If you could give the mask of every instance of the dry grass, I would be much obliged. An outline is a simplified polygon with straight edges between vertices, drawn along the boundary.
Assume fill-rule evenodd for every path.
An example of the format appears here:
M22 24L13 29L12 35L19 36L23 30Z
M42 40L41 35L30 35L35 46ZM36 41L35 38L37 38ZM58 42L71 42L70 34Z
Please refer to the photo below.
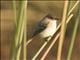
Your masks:
M46 2L44 1L44 2L41 2L40 3L37 1L37 2L35 1L35 2L28 2L28 9L27 9L27 22L29 22L27 23L27 32L28 34L27 34L27 38L30 38L31 35L33 31L32 30L34 30L34 28L35 26L38 21L41 20L42 17L46 15L46 13L51 13L54 17L55 15L58 16L60 18L62 17L62 12L64 11L62 9L63 9L63 1L62 2L55 1L55 2ZM7 9L3 9L1 10L1 19L2 21L1 21L1 60L9 60L10 57L10 46L11 46L11 42L13 40L14 32L17 29L15 27L16 25L15 25L15 22L16 20L13 20L15 18L13 16L14 13L13 13L13 10L11 9L11 4L9 9L9 4L10 4L10 2L9 3L6 1L7 4L2 4L3 5L3 7L8 7ZM37 39L35 39L35 41L34 41L28 46L27 55L29 55L27 56L27 59L30 59L31 60L38 51L40 49L41 45L38 44L37 42L41 42L41 41L37 41ZM39 60L41 58L41 56L43 56L45 52L48 51L48 53L46 54L45 60L53 60L53 57L54 57L54 59L56 59L56 51L58 50L54 48L51 48L50 45L49 48L48 48L49 50L47 50L47 48L43 50L43 52L40 52L38 54L40 53L40 57L35 58ZM74 50L72 55L72 58L71 58L72 60L76 60L77 59L78 60L79 59L79 56L78 55L80 55L79 52L80 51L80 48L79 48L80 47L79 41L80 37L79 37L79 32L75 43L77 44L73 46L77 49L73 49ZM65 60L66 58L65 56L63 56L64 54L67 55L67 50L66 50L67 49L66 46L65 46L66 49L65 49L65 51L62 51L64 53L61 55L63 60L64 59ZM72 14L73 11L75 11L75 7L77 7L77 5L79 2L76 3L76 4L73 5L75 6L71 11L70 13L68 13L68 16L69 14ZM70 40L70 37L67 37L66 44L67 44L67 41L69 41ZM27 39L25 38L25 40L24 40L25 42L24 42L24 45L25 45L25 42L27 42L25 41ZM24 53L26 54L25 52L26 52L26 48L24 47L25 52ZM23 33L25 36L26 37L26 35L24 34L26 31ZM53 44L56 48L58 47ZM26 58L26 55L24 55L25 57L24 58ZM44 5L44 2L45 2L45 5ZM37 11L37 8L39 8ZM70 26L73 26L73 25L70 25ZM43 7L41 7L42 5ZM74 14L76 14L76 12ZM21 51L22 53L23 51ZM1 2L4 3L4 2ZM69 32L70 30L68 31ZM40 19L38 20L38 19ZM46 44L46 45L48 45ZM32 45L34 45L32 46ZM55 52L54 51L55 50ZM19 55L21 55L19 54ZM48 4L49 3L49 4ZM8 5L7 4L8 4ZM31 5L32 4L32 5ZM35 8L36 7L36 8ZM39 7L40 7L40 8ZM52 7L52 8L51 8ZM40 9L40 10L39 9ZM68 45L69 46L69 45ZM52 47L53 47L53 46ZM34 48L33 48L34 47ZM44 52L44 53L43 53ZM48 54L49 53L49 54ZM55 55L55 56L54 55ZM22 59L22 58L21 58Z

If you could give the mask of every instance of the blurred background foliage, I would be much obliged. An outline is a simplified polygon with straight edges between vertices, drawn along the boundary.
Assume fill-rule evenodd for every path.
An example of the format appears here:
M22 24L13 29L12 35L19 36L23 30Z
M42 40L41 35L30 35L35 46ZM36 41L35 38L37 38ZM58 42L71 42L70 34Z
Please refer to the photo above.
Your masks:
M27 33L27 39L28 39L30 38L32 34L35 29L35 27L37 23L38 22L47 14L49 13L50 14L54 17L58 17L61 22L63 9L64 2L62 1L40 1L42 0L38 1L34 0L34 1L29 0L28 2L27 11L27 23L26 28L27 26L27 32L24 33ZM1 60L9 60L10 56L10 52L11 42L13 40L14 36L15 25L13 17L12 2L13 1L0 1L1 3L1 18L0 16L1 20ZM71 36L73 29L76 17L77 6L76 9L73 11L74 15L74 16L70 22L69 22L67 30L66 37L64 43L62 56L63 58L63 60L65 60L67 55L69 45L71 38ZM80 42L79 44L80 40L80 22L79 25L77 34L77 38L76 38L73 52L72 57L71 59L74 60L78 60L80 57L79 58L80 54ZM31 44L28 46L28 60L32 60L31 59L36 52L41 46L42 43L36 43L40 41L37 41L39 40L35 41ZM55 45L51 50L46 59L47 60L52 60L56 58L57 46L57 42ZM18 8L19 6L19 1L17 1L17 9L20 9ZM74 6L75 1L71 1ZM38 59L41 57L36 58ZM43 54L42 52L41 56ZM71 5L70 7L72 7Z

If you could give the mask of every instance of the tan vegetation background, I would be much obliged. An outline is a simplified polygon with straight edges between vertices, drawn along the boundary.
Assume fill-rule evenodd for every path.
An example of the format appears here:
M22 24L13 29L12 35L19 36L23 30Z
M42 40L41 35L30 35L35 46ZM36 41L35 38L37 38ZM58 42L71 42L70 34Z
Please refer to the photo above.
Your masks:
M27 33L27 40L30 39L30 38L32 34L35 29L35 27L38 21L40 21L45 15L49 13L50 14L54 17L55 17L55 16L59 18L61 22L61 20L63 9L63 1L32 1L34 2L29 1L28 3L27 10L27 17L26 15L27 19L27 23L26 28L27 26L27 32L24 33ZM15 39L12 38L14 38L15 24L14 20L13 19L13 14L12 5L12 1L0 1L1 3L1 7L0 12L1 10L0 14L1 12L1 60L9 60L10 56L10 53L11 41ZM68 50L69 45L71 38L71 34L73 30L75 20L75 16L74 16L68 25L67 33L66 34L66 38L64 42L63 51L62 56L63 60L66 60L66 58ZM31 59L35 54L41 46L43 43L44 42L39 41L38 38L34 40L28 47L28 52L27 50L28 58L27 56L28 60L32 60ZM72 58L70 59L75 60L79 60L80 58L80 23L79 26L76 41L75 39L75 44L73 49ZM56 43L51 50L45 60L56 60L57 47L58 41ZM47 47L44 49L44 50L37 59L38 60L39 60L39 59L43 54L45 51ZM75 11L72 13L76 14L76 8ZM17 8L18 10L18 6L19 6L17 2Z

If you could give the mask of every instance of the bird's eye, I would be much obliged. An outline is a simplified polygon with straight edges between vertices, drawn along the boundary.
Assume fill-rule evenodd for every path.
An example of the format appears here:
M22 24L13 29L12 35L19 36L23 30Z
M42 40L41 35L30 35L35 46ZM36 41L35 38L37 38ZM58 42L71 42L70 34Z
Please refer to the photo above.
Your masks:
M59 20L59 18L54 18L55 20Z

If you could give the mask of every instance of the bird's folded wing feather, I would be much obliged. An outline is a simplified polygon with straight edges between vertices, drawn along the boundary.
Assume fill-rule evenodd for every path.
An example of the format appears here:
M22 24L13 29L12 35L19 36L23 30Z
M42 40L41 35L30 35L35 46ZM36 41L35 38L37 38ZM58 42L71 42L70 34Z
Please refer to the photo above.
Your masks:
M32 36L34 36L38 34L44 30L47 26L47 24L45 24L45 21L41 20L38 24L35 31L34 32Z

